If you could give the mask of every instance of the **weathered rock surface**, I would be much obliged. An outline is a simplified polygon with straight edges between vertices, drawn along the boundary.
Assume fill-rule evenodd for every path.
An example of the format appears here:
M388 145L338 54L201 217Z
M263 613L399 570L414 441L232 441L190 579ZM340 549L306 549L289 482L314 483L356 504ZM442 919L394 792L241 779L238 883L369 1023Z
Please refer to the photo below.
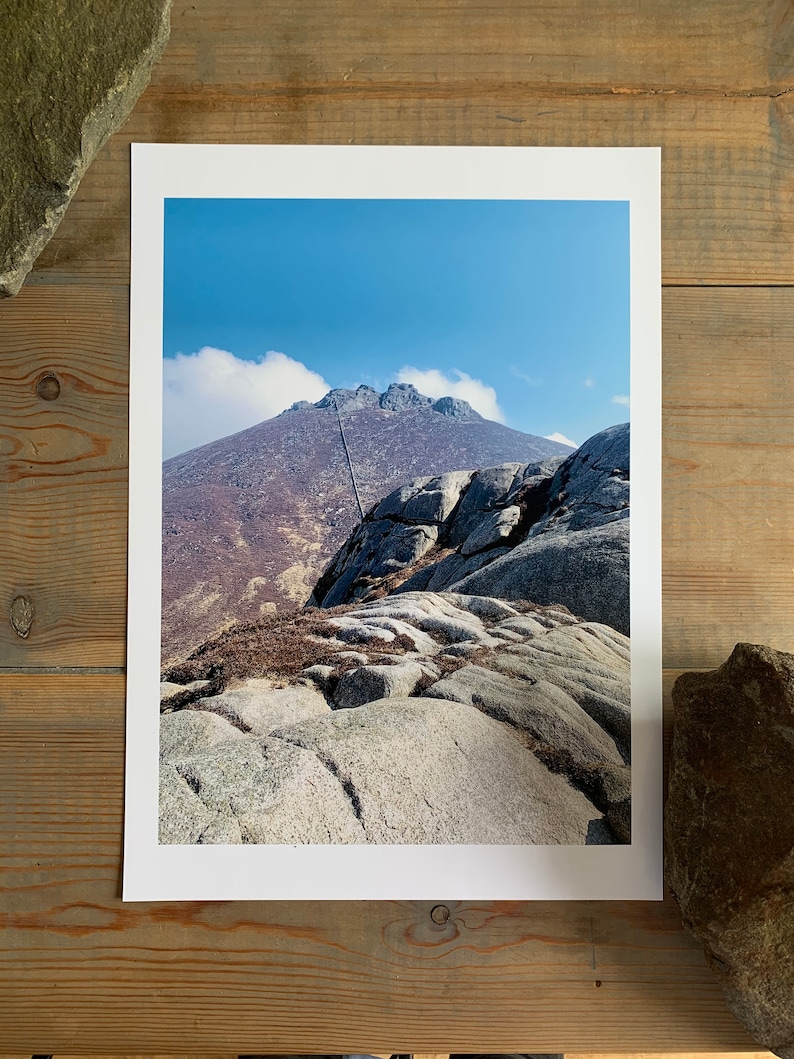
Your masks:
M160 733L160 759L167 762L175 758L181 758L207 749L219 743L226 743L244 738L243 733L226 719L216 714L204 711L181 710L161 716Z
M384 698L411 696L424 675L421 666L414 661L396 665L362 665L345 673L340 677L333 695L333 703L336 708L353 708Z
M413 408L431 409L441 414L457 418L482 419L467 401L450 397L444 397L434 400L419 393L412 384L402 383L392 383L383 394L368 386L361 385L354 390L343 388L333 389L313 406L307 401L295 402L287 411L303 411L310 407L325 408L332 408L340 412L353 412L368 408L378 408L390 411L402 411Z
M217 714L239 730L265 736L281 725L330 711L324 696L314 684L276 687L273 681L266 678L252 678L215 696L198 700L194 708Z
M162 715L163 799L163 841L576 843L630 841L630 767L629 646L626 638L608 627L580 620L561 608L525 607L526 614L503 600L466 594L413 592L370 601L318 619L318 612L304 614L309 639L324 661L297 671L291 685L276 672L191 701L180 712ZM284 814L291 799L314 801L322 790L331 799L321 815L302 804L290 826ZM324 771L322 782L305 757L286 757L272 745L280 740L316 760Z
M169 827L170 842L207 842L207 817L228 836L237 826L243 843L353 843L366 841L366 836L352 808L350 798L334 772L314 753L282 739L252 737L216 746L210 751L173 762L171 766L199 804L186 799L183 791L176 795L177 783L169 769L171 798L180 798L178 827ZM199 824L193 825L191 812L194 806ZM187 839L205 823L197 838Z
M57 227L85 171L107 138L122 125L149 79L153 65L159 58L169 37L170 0L139 0L133 5L114 0L73 0L69 3L19 0L3 8L3 30L0 36L0 97L3 101L0 142L0 297L15 295L40 252Z
M665 814L668 881L683 913L685 924L703 942L708 962L720 982L731 1010L761 1045L785 1059L794 1059L794 756L794 656L763 647L740 643L721 668L706 674L685 673L674 686L675 721L669 791Z
M509 722L512 726L527 732L539 741L552 747L564 747L574 764L586 766L596 761L623 764L615 743L565 691L546 680L526 682L474 665L466 665L429 687L426 695L472 705L497 720Z
M474 710L453 702L419 698L399 698L372 703L278 731L279 738L310 750L332 765L353 798L368 841L382 844L417 843L584 844L592 821L601 818L588 799L526 751L510 730Z
M160 685L160 698L161 708L164 710L175 704L180 705L185 698L185 692L191 693L210 689L210 680L201 679L182 684L171 681L163 681Z
M389 593L453 590L474 595L549 604L560 603L585 619L605 623L628 635L629 626L629 427L626 423L598 433L564 461L555 460L531 464L508 463L474 472L449 473L437 478L418 478L396 489L372 509L340 549L316 584L310 603L328 607Z

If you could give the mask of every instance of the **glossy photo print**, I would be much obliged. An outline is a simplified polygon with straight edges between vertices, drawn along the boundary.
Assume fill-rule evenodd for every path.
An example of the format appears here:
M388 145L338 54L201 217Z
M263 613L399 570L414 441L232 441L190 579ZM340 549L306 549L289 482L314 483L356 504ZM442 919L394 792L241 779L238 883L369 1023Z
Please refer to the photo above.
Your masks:
M442 892L461 898L660 897L659 158L657 150L137 146L133 157L130 582L125 898L421 898Z

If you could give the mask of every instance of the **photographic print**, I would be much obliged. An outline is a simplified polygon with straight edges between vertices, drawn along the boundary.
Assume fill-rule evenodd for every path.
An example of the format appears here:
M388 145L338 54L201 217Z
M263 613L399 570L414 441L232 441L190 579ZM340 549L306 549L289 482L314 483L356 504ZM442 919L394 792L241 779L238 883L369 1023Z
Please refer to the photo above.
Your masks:
M421 897L442 884L459 897L659 897L660 893L659 322L658 150L215 147L135 145L133 176L130 594L125 897Z

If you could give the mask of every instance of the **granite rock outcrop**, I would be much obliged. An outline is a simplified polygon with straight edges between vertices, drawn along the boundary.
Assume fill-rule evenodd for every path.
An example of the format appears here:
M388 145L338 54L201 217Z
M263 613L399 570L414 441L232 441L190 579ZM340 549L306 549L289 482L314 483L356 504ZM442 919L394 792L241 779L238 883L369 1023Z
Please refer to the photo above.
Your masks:
M630 842L630 673L628 639L608 626L581 620L562 608L510 603L490 597L456 593L411 592L324 612L313 611L291 618L293 632L304 623L310 663L297 671L251 673L218 682L222 654L234 654L233 631L216 650L207 644L194 663L167 672L161 719L161 843L251 842L576 844ZM200 683L202 668L215 674L209 695ZM181 679L186 691L180 698L172 689Z
M512 600L530 599L539 604L562 604L584 619L605 623L627 635L630 627L629 606L629 424L621 424L598 433L567 458L524 463L510 462L476 471L453 471L439 476L418 478L398 488L374 505L328 565L314 589L309 604L327 607L386 594L416 591L447 591Z

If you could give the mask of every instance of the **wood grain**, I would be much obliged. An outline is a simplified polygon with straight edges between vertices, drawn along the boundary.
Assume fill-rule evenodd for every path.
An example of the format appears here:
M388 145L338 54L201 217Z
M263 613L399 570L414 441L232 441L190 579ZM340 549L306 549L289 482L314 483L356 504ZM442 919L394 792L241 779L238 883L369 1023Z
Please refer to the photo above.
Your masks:
M0 483L5 517L0 528L0 598L0 666L123 665L124 653L126 581L128 296L126 288L68 286L26 289L0 307ZM21 640L8 621L9 604L20 594L30 598L35 612L29 636ZM36 381L51 372L60 382L60 393L56 400L44 400L36 394Z
M567 1053L564 1059L693 1059L700 1053L687 1052L670 1054L654 1052L646 1053L609 1053L603 1054L581 1053ZM723 1053L715 1052L710 1054L709 1059L727 1059L728 1055L732 1059L770 1059L774 1054L766 1050L743 1053Z
M794 388L794 304L789 290L755 290L750 296L738 291L680 291L666 294L663 327L664 475L663 514L664 568L664 650L666 666L712 667L727 657L737 640L765 643L782 650L794 651L794 628L789 617L794 588L792 470L794 466Z
M299 77L293 90L282 85L206 87L155 86L146 91L125 129L104 148L87 174L56 235L38 261L30 282L128 283L129 274L129 141L438 144L618 146L661 145L663 149L663 278L667 284L789 284L794 271L794 203L788 174L794 161L794 97L733 97L720 94L706 100L690 93L562 95L533 87L475 83L416 85L400 80L386 87L340 81L339 87L314 88Z
M0 866L4 885L0 941L0 1028L7 1049L35 1053L103 1051L125 1053L222 1050L249 1053L430 1052L442 1047L458 1052L618 1050L750 1049L753 1045L729 1014L697 944L684 932L674 903L564 902L453 902L438 894L453 912L447 925L436 925L429 916L435 902L221 902L122 904L118 898L122 819L124 683L120 676L5 675L0 680Z
M129 141L554 145L663 145L664 278L669 284L789 284L794 274L794 205L789 175L794 158L794 21L788 0L650 4L616 0L608 9L578 0L527 4L521 0L486 5L469 0L438 0L429 4L303 0L290 4L202 0L173 10L171 43L131 118L94 161L56 235L39 260L30 282L127 283L129 248Z
M790 5L784 2L761 3L744 0L701 0L696 4L675 0L663 4L615 2L608 9L580 0L500 0L500 4L484 4L475 0L436 0L411 7L389 0L363 6L353 0L324 4L314 0L297 0L289 5L247 0L205 1L173 9L170 55L154 72L155 83L169 83L176 75L185 80L197 65L205 83L230 83L251 80L288 82L302 63L310 80L325 83L348 74L347 80L390 81L397 61L413 80L442 81L461 79L560 85L583 92L595 87L659 85L750 93L773 88L781 91L794 83L794 30Z

